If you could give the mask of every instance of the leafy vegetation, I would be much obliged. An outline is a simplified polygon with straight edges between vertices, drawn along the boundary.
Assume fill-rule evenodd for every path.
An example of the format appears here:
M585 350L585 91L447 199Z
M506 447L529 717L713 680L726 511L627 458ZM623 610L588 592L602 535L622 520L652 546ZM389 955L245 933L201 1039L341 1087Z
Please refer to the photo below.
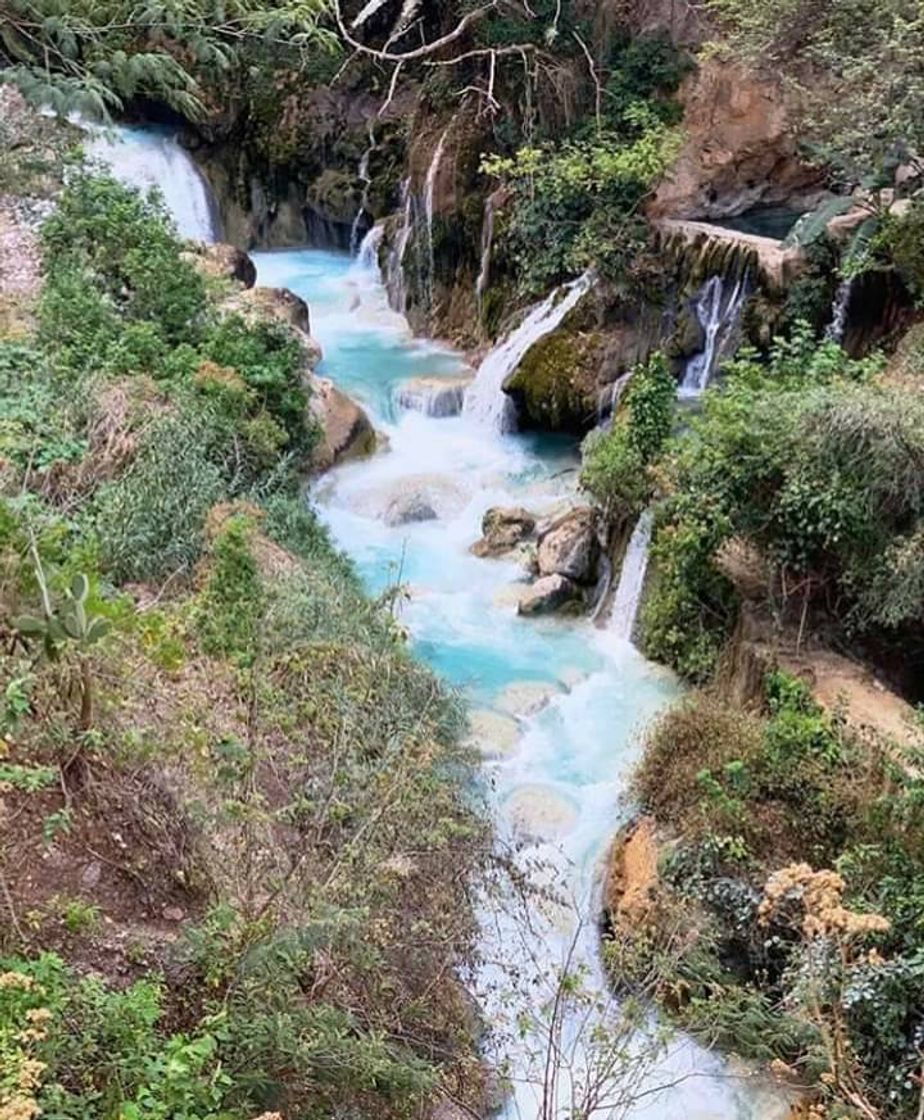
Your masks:
M272 6L252 0L217 3L212 0L162 0L139 7L123 0L81 0L63 5L55 0L5 0L0 7L0 44L4 58L2 81L15 84L37 107L50 107L63 115L75 110L103 117L135 98L156 97L193 120L204 112L202 83L260 59L269 66L273 50L282 49L293 62L332 47L332 40L319 21L326 7L322 0L305 0Z
M475 935L468 887L486 848L457 701L409 656L387 604L371 602L300 496L300 476L317 435L307 413L302 350L293 331L232 313L226 283L203 281L155 200L141 198L110 179L75 173L44 229L46 276L33 334L0 342L0 615L4 636L0 799L11 828L0 863L0 1114L30 1116L243 1120L270 1109L294 1116L413 1117L441 1090L475 1102L481 1090L473 1018L454 976ZM48 879L28 873L50 852L56 871Z
M640 214L642 201L678 152L677 111L671 98L685 71L685 64L667 40L655 37L618 44L604 69L596 114L577 123L564 138L522 144L513 154L486 157L482 171L513 189L515 201L513 212L504 232L505 251L523 294L538 295L563 278L593 266L612 278L624 278L636 268L647 244L647 227Z
M838 715L823 712L800 680L776 671L767 676L765 713L744 713L705 693L683 701L659 720L650 732L635 784L643 805L678 837L662 864L663 883L654 920L640 937L618 934L610 950L613 967L639 974L670 954L674 973L662 986L661 998L688 1030L748 1056L782 1061L799 1077L819 1086L822 1100L851 1117L915 1117L919 1100L922 937L918 905L923 870L920 753L851 729ZM694 930L677 946L676 929Z
M634 371L618 405L614 421L608 431L591 433L584 443L581 483L612 519L623 519L639 514L651 497L654 483L646 471L657 458L672 429L676 400L676 385L662 356L658 354Z
M919 575L909 546L918 531L924 478L919 469L919 436L924 427L915 402L895 386L872 379L880 364L876 358L853 362L833 342L816 343L805 324L774 345L767 366L747 351L729 365L725 386L706 393L702 414L670 444L657 467L664 493L655 545L659 573L642 620L647 649L695 679L706 679L734 613L733 591L720 563L726 542L747 542L771 563L774 607L783 613L789 605L805 610L823 602L847 631L892 630L921 621L914 596ZM901 549L908 559L897 572L893 560Z

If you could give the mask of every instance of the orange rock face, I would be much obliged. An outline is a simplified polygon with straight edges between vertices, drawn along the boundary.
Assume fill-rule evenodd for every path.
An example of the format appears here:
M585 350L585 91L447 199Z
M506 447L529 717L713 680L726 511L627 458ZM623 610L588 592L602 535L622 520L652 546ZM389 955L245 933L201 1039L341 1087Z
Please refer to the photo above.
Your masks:
M788 126L785 97L778 80L756 76L738 64L708 58L681 88L686 140L675 167L660 186L648 211L652 218L720 217L737 213L759 203L777 203L817 185L819 173L799 160Z

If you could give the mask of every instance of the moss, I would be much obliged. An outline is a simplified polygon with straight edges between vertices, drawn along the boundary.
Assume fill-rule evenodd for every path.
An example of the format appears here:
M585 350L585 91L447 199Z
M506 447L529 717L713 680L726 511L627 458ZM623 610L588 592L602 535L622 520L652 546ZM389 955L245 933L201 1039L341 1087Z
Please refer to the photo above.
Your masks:
M577 334L566 328L551 333L532 346L503 388L516 400L522 418L529 425L547 430L584 432L596 411L597 372L599 365L600 337L597 333Z

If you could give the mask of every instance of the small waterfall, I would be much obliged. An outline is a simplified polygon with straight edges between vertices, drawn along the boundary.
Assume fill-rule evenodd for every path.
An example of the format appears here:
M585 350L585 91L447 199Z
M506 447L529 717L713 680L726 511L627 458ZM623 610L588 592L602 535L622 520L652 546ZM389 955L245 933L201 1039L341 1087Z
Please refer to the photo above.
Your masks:
M488 354L479 367L474 381L466 392L463 413L480 424L502 433L516 430L516 417L513 403L503 391L503 384L516 369L530 348L538 341L556 329L593 284L593 274L588 271L578 278L557 289L527 314L522 323Z
M363 185L360 203L351 229L350 248L351 254L355 256L360 248L363 222L367 215L369 196L372 183L372 178L370 168L371 158L377 148L374 132L374 120L370 123L368 133L369 143L361 158L358 171L358 178Z
M480 314L482 307L483 297L489 282L494 230L494 204L492 195L488 195L485 201L482 235L480 269L476 281L476 301Z
M608 630L617 637L631 642L639 607L649 560L649 549L653 525L653 512L646 509L640 516L628 543L614 600Z
M87 155L109 165L115 177L124 183L146 193L153 188L158 189L181 237L212 243L219 239L220 233L217 206L206 181L189 154L170 131L150 128L136 129L121 127L98 130L90 125L93 138L85 147Z
M377 223L368 230L360 243L356 254L359 267L365 270L380 272L379 253L386 229L382 223Z
M433 233L435 189L440 167L445 149L445 144L451 125L442 132L433 154L426 176L424 194L424 215L426 226L427 245L428 249L427 270L427 281L428 301L431 311L433 304L433 285L435 269L435 259Z
M831 320L824 334L825 340L834 342L840 345L843 341L846 329L853 292L853 278L840 281L833 300Z
M611 425L617 407L632 377L634 371L630 369L610 384L602 388L598 394L598 409L597 428L606 428L608 419Z
M405 258L414 226L414 209L410 178L405 178L401 185L401 226L388 255L385 282L390 305L393 309L403 314L407 308L407 292L405 272Z
M469 383L467 378L433 378L419 378L398 387L395 392L394 398L396 406L402 410L419 412L432 418L442 418L460 415L463 408L466 389Z
M725 280L719 275L711 276L702 287L696 299L695 307L697 318L704 332L705 341L703 350L688 361L680 388L680 397L696 397L708 387L714 373L717 361L736 328L741 311L749 293L748 275L744 272L738 278L727 297Z

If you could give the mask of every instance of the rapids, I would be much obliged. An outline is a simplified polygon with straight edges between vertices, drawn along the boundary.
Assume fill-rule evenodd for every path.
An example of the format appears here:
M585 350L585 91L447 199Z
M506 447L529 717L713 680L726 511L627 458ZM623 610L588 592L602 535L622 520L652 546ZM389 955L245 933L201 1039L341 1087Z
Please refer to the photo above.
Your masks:
M260 284L289 287L310 303L313 332L325 351L319 372L362 403L387 439L387 451L336 469L314 483L312 498L337 543L350 555L372 594L400 581L409 591L402 615L416 653L471 700L474 738L483 751L484 785L501 844L535 885L551 888L551 898L530 905L526 923L511 898L484 896L482 960L469 982L480 998L490 1031L487 1044L506 1060L514 1091L503 1107L503 1117L533 1120L565 1117L570 1094L587 1074L586 1046L572 1023L561 1032L575 1065L561 1072L556 1108L544 1107L532 1055L535 1037L520 1037L525 998L535 1009L555 993L554 975L567 959L596 994L607 991L598 957L597 921L601 862L608 842L630 807L621 801L645 724L681 691L672 675L644 659L624 637L583 620L522 620L515 613L515 590L524 574L513 561L476 559L468 552L488 506L520 504L542 515L573 500L579 456L572 441L499 432L495 408L467 408L462 415L438 417L398 408L400 385L412 378L457 377L470 372L460 356L443 346L413 338L402 316L391 310L370 252L363 262L327 250L303 249L254 254ZM598 1109L595 1116L698 1120L773 1120L786 1114L786 1100L681 1037L637 1085L648 1095L631 1108ZM188 156L175 146L164 160L164 136L126 128L110 157L121 171L144 167L144 179L173 174L176 182L159 182L181 230L201 222L202 207ZM391 501L423 490L435 499L441 519L392 527L382 519ZM615 1010L612 1000L602 996L604 1018ZM189 164L182 178L169 169Z

